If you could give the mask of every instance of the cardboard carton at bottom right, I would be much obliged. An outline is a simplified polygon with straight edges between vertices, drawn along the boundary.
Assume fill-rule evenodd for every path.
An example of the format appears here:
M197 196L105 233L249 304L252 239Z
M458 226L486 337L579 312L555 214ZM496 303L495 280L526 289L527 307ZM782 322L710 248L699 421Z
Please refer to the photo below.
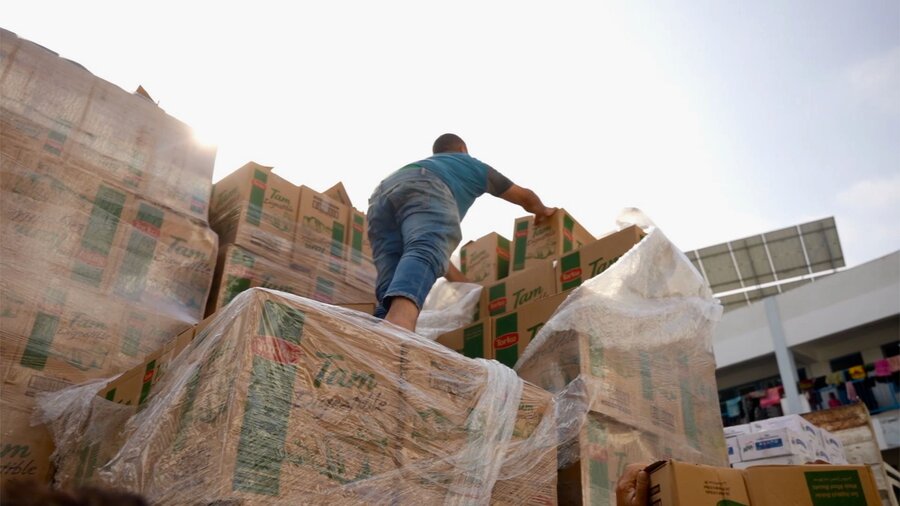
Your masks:
M649 503L660 506L719 506L725 504L736 506L875 506L882 504L871 470L865 466L799 465L759 466L741 470L698 465L674 461L665 461L650 466L651 496Z

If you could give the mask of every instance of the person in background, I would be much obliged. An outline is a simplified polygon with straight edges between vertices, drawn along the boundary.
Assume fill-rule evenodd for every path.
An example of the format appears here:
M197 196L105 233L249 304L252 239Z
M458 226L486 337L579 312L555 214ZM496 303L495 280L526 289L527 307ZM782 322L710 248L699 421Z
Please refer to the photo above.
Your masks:
M841 403L834 392L830 392L832 393L829 393L828 406L830 408L835 408L841 406Z
M648 466L645 464L631 464L626 467L616 486L616 506L649 506L649 492L650 484L649 475L644 469Z
M517 185L488 165L470 156L465 142L457 135L448 133L437 138L432 146L433 156L406 166L394 172L382 181L370 197L367 215L369 240L373 251L373 260L377 271L376 288L377 307L374 315L408 330L415 331L416 322L425 299L437 278L443 275L450 281L466 281L465 277L448 261L461 239L460 222L477 197L487 193L521 206L525 211L535 215L535 223L540 224L557 210L547 207L533 191Z

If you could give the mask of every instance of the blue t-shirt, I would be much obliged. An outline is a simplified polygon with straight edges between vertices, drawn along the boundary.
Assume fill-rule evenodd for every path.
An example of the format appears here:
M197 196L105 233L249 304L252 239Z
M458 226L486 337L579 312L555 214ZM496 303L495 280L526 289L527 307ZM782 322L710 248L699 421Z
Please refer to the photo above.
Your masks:
M458 207L460 221L464 217L467 211L478 197L487 192L497 196L506 191L513 183L488 165L465 153L440 153L412 164L425 168L439 177L448 187L453 195Z

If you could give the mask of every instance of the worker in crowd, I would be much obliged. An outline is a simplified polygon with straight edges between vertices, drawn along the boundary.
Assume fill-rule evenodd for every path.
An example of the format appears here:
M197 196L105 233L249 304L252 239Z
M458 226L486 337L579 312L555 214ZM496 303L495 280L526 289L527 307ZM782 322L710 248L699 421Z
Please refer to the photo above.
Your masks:
M450 281L465 281L465 277L448 261L461 239L460 221L477 198L486 192L518 205L535 216L537 225L555 212L555 208L547 207L533 191L517 185L488 165L470 156L465 142L455 134L443 134L434 141L432 157L408 165L394 172L381 182L370 198L367 216L369 238L377 271L376 291L377 303L376 316L414 332L420 310L427 295L437 278L443 275Z

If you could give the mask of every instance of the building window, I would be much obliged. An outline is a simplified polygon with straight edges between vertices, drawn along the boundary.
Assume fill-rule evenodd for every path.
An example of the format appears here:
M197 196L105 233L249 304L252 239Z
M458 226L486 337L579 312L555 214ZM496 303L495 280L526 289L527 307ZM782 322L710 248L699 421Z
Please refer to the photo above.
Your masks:
M891 343L885 344L881 346L882 352L884 357L886 358L894 356L900 355L900 342L893 342Z
M855 366L863 366L864 362L861 353L857 352L832 359L830 362L831 371L836 372L848 369Z

